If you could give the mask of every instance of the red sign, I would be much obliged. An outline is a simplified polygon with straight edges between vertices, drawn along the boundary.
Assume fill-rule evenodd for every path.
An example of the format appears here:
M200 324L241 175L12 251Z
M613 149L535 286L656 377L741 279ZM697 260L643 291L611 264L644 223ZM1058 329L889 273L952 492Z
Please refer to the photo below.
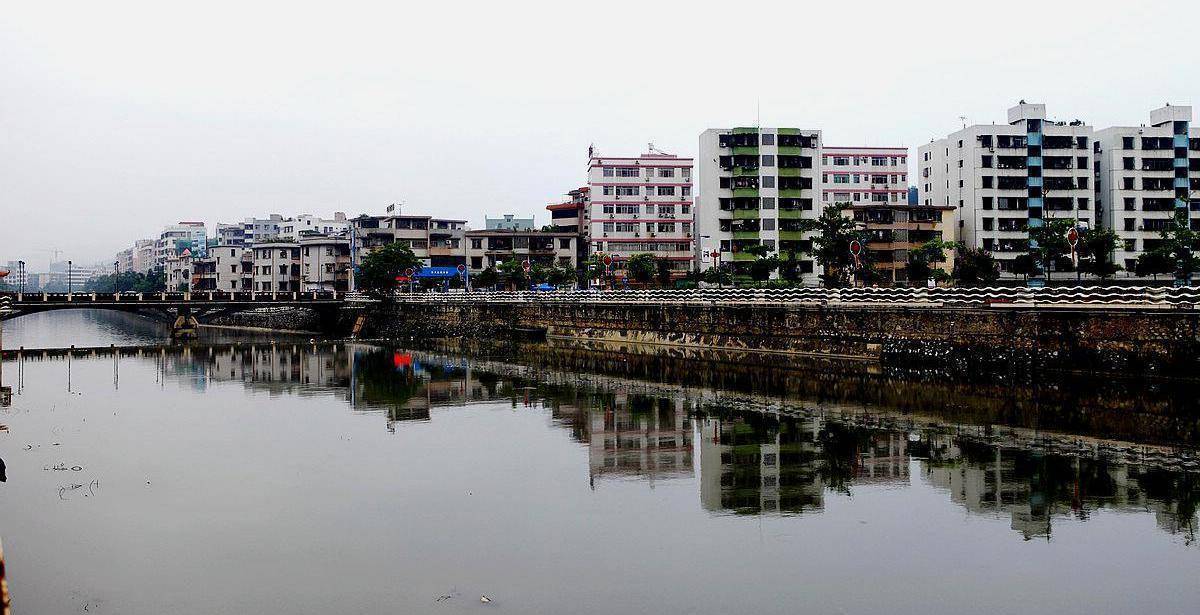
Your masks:
M1068 230L1066 234L1066 237L1071 246L1074 247L1078 244L1079 234L1077 229L1073 227Z
M603 263L607 266L611 265L612 264L614 259L611 255L605 255L603 258Z
M457 271L461 274L465 272L466 270L466 266L460 263L457 267Z
M855 256L859 256L862 251L862 247L861 243L857 240L853 240L850 244L850 250L851 254Z
M531 265L530 261L526 260L521 263L523 268L527 273L531 268Z
M405 272L405 276L410 278L412 277L414 273L414 269L412 268L406 268Z

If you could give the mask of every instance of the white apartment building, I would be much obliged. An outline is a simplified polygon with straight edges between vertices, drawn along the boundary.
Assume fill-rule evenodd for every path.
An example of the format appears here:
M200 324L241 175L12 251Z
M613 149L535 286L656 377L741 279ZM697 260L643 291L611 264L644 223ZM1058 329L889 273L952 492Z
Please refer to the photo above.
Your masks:
M279 225L278 237L295 242L303 235L316 234L331 236L345 235L349 234L350 224L344 212L335 212L333 219L325 219L309 214L303 214L282 221Z
M301 269L300 246L298 242L274 241L266 243L257 243L252 246L253 265L252 290L258 292L290 292L302 290L299 283Z
M205 224L201 222L188 222L184 221L165 227L161 233L156 245L155 264L164 265L169 257L178 256L185 249L189 249L193 257L203 257L207 247L207 238Z
M589 212L582 217L587 220L584 234L590 242L590 252L612 255L618 259L618 267L613 272L618 277L624 277L624 272L619 263L638 253L649 253L672 262L672 273L677 278L687 274L694 256L694 225L693 160L652 150L637 157L616 157L594 156L589 160L588 176Z
M799 220L819 217L819 163L822 154L821 131L793 128L742 127L729 129L708 129L700 135L699 201L697 218L699 241L696 255L701 269L709 269L715 262L708 253L719 251L721 263L732 263L734 274L744 275L755 258L744 249L761 243L777 254L792 249L805 252L810 250L812 233L800 232ZM801 281L806 284L818 284L813 258L805 254L800 261Z
M1102 226L1112 229L1120 239L1113 262L1123 266L1127 275L1132 275L1139 253L1155 249L1161 240L1160 233L1173 218L1177 208L1190 209L1190 228L1200 229L1200 202L1189 202L1200 197L1200 128L1191 126L1192 110L1190 106L1166 106L1150 112L1150 125L1114 127L1096 131L1095 138L1097 208L1102 214Z
M284 220L283 216L279 214L271 214L266 218L245 218L242 224L243 230L243 245L249 246L254 243L261 242L276 237L280 234Z
M1008 123L1001 125L972 125L918 148L919 204L927 206L948 206L958 208L958 238L969 247L982 248L994 254L1002 272L1012 272L1014 258L1028 249L1028 228L1042 224L1045 218L1075 220L1080 227L1089 227L1096 222L1093 191L1092 128L1077 120L1069 123L1047 121L1045 105L1022 102L1008 110Z
M850 147L824 146L821 152L821 204L825 206L836 203L863 206L870 204L903 204L907 202L908 180L908 149L901 147Z
M308 235L299 239L300 259L300 291L347 291L350 273L350 242L347 236Z
M208 289L229 292L248 291L252 289L252 273L253 265L252 250L239 245L221 245L210 248L208 258L213 261L211 269L211 274L213 281Z

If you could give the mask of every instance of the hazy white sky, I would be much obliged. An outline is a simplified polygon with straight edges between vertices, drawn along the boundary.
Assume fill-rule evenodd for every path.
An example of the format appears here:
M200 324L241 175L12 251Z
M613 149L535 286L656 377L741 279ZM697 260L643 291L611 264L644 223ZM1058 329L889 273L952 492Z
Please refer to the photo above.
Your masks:
M649 141L672 153L695 155L699 133L706 127L753 125L758 102L762 125L820 128L828 145L917 145L957 128L959 115L979 123L1003 122L1005 110L1018 99L1047 103L1050 117L1103 125L1144 123L1149 110L1166 102L1200 105L1200 61L1196 52L1198 3L1185 1L826 2L513 2L325 3L278 2L8 2L0 14L0 261L23 258L41 270L55 248L78 262L106 260L137 238L155 236L164 224L186 220L230 221L270 213L381 213L389 202L403 202L407 212L464 218L480 226L485 213L535 214L546 221L544 206L584 182L587 146L611 155L642 152Z

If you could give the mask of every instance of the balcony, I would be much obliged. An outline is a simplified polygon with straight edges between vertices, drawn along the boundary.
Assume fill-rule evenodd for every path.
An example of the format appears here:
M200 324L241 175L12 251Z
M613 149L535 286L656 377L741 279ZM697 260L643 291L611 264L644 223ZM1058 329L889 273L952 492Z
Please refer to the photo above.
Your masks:
M757 148L759 144L759 136L756 129L749 129L745 132L740 131L743 129L736 129L734 133L728 134L722 134L718 136L719 147L724 148ZM748 131L753 130L753 132Z
M1141 170L1155 172L1168 172L1174 170L1174 160L1169 158L1144 158L1142 161Z
M736 209L732 212L734 220L757 220L760 216L760 211L757 209Z

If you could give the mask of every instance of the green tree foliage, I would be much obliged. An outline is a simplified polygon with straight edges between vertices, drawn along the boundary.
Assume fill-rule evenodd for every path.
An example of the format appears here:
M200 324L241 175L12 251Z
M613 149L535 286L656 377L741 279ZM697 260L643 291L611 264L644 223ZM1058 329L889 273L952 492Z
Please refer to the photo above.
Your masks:
M399 243L392 243L367 254L363 259L356 276L356 286L361 290L377 294L388 294L397 287L396 277L403 276L409 268L415 272L421 268L422 263L407 246Z
M726 267L715 267L711 266L702 273L702 281L712 284L725 285L732 283L732 276Z
M1136 260L1135 271L1136 275L1142 277L1149 276L1156 280L1159 275L1169 274L1175 270L1175 264L1171 258L1169 251L1160 249L1141 253Z
M493 289L499 282L499 275L494 266L489 266L474 275L471 279L471 284L474 288L483 289Z
M1012 262L1012 272L1017 275L1021 275L1027 278L1036 272L1037 264L1033 255L1028 253L1017 255Z
M1113 255L1118 243L1118 237L1112 229L1103 228L1085 230L1081 232L1076 248L1078 257L1080 261L1079 269L1104 280L1112 277L1121 267L1113 262Z
M795 248L791 248L785 252L785 256L779 259L779 264L780 278L793 284L797 283L801 279L800 262L800 255L804 252Z
M843 204L833 204L824 208L819 218L800 220L801 231L819 233L813 239L813 254L823 271L820 277L826 287L842 287L848 284L854 268L854 259L850 252L851 241L859 240L865 248L867 238L852 219L846 217L842 214ZM864 249L859 261L864 268L870 268L869 252Z
M160 292L166 289L165 273L162 267L157 267L145 273L135 272L124 272L95 277L85 282L83 292L109 293L114 292L125 292L129 291L143 293Z
M933 239L923 244L916 249L909 252L907 268L909 281L918 282L924 282L931 277L940 281L947 278L946 272L934 266L947 261L946 251L961 248L961 244L957 242L949 242L938 239Z
M631 256L626 263L626 270L630 278L636 281L644 284L648 284L654 280L658 268L657 259L653 254L647 253L638 253Z
M756 259L750 263L750 276L753 281L764 281L769 279L771 273L779 267L779 261L778 257L774 256L769 248L762 244L755 244L742 249L742 251L756 257Z
M1172 262L1177 275L1189 281L1200 266L1196 253L1198 233L1190 228L1188 208L1176 211L1172 219L1160 233L1161 243L1157 249L1163 251Z
M953 272L953 277L959 285L966 286L980 285L990 283L996 280L1000 277L999 267L991 253L979 248L962 248L956 251Z
M498 272L510 288L518 290L527 290L530 284L530 276L525 272L522 261L514 257L500 263L497 267Z
M1070 268L1064 263L1069 263L1068 257L1070 246L1066 236L1069 229L1075 226L1075 221L1067 219L1043 219L1043 225L1035 227L1030 227L1028 231L1031 242L1027 252L1031 259L1034 267L1027 275L1031 275L1040 272L1047 273L1053 269L1055 264L1061 265L1056 269Z

